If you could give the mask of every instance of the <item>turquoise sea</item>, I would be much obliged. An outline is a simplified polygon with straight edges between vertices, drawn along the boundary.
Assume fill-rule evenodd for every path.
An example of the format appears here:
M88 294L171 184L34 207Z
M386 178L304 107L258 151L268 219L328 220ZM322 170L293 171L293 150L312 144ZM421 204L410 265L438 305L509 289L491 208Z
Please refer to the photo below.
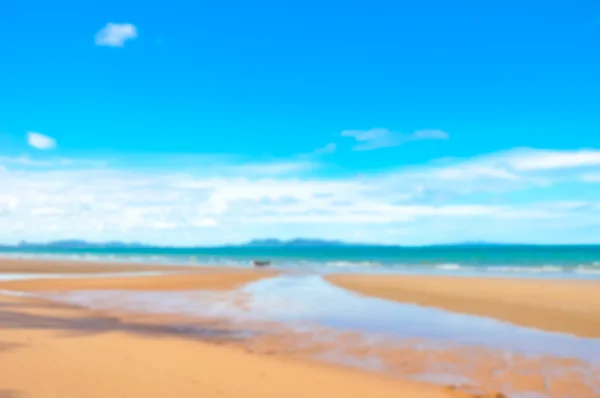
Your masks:
M110 248L60 249L0 248L0 256L65 258L83 260L120 261L168 264L203 265L220 265L250 267L253 259L270 260L275 267L322 272L382 272L424 274L444 274L567 278L600 279L600 245L561 246L483 245L458 245L452 246L406 247L374 246L281 247L226 247L204 248Z

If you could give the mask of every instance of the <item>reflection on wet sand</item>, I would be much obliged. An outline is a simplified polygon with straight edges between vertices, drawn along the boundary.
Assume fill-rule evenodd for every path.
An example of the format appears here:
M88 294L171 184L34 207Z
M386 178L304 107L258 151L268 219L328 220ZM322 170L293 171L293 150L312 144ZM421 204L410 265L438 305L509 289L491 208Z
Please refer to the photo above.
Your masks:
M272 336L263 336L250 342L252 352L273 354L284 353L308 358L315 357L332 362L359 367L397 377L443 385L476 395L502 393L512 397L563 397L566 391L577 391L577 395L567 395L588 398L600 396L600 385L597 379L598 369L586 362L575 358L560 358L549 356L528 356L510 353L500 350L491 350L484 347L460 346L433 349L428 347L427 342L413 340L403 341L380 341L376 343L354 333L342 334L336 331L321 330L312 334L298 334L293 337L289 334L280 337ZM335 341L327 343L322 340Z
M443 385L454 394L471 394L475 396L500 397L504 394L513 398L560 398L565 397L589 398L600 396L600 340L525 328L487 318L458 314L441 310L362 296L332 285L317 275L282 275L271 278L262 278L235 290L207 291L72 290L55 292L40 288L44 283L36 282L36 292L28 293L33 296L85 307L144 323L166 325L172 332L209 340L213 337L206 322L219 332L219 342L242 347L249 352L271 356L289 356L309 361L315 359L380 373L398 378Z
M316 275L285 275L255 281L235 291L159 292L108 291L75 291L52 294L46 293L44 297L103 310L138 313L172 314L188 322L192 319L212 319L227 323L229 329L252 330L240 339L230 339L229 344L240 345L249 351L262 354L292 356L309 360L316 358L333 363L360 368L393 376L443 385L471 394L485 394L492 396L500 392L516 398L561 398L565 391L576 391L579 398L600 396L597 376L600 357L600 340L546 332L519 327L491 319L451 313L445 311L360 296L331 285ZM194 327L180 325L179 329L194 334Z

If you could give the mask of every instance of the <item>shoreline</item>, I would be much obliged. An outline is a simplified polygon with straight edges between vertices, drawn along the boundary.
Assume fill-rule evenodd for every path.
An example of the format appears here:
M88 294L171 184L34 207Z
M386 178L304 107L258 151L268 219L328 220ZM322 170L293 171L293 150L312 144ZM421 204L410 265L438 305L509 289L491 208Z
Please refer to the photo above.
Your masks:
M351 273L355 274L392 275L412 276L416 275L429 276L449 276L460 277L577 280L600 280L600 271L598 261L588 263L544 265L505 265L501 266L481 264L477 265L466 263L441 261L437 263L425 264L418 263L396 264L381 263L377 261L332 259L320 261L314 259L284 258L274 257L271 267L282 271L310 271L327 274ZM248 269L253 268L251 263L257 257L268 259L272 256L257 253L251 257L227 257L227 255L205 257L189 254L184 255L170 254L155 255L118 253L95 254L83 252L78 254L41 252L37 253L21 252L0 252L0 262L14 261L37 262L49 262L114 265L126 268L139 267L158 268L163 267L189 269Z
M266 269L248 269L228 267L187 267L163 265L155 265L69 261L65 260L8 260L0 259L0 289L19 291L64 291L87 290L121 290L158 291L213 290L229 290L241 285L277 275L277 271ZM25 275L27 279L14 279L2 280L2 274L11 275Z
M324 279L335 285L356 293L398 302L438 308L453 312L493 318L498 320L551 332L567 333L582 337L600 338L600 281L590 280L478 277L422 275L374 274L323 274ZM122 290L169 291L203 289L227 290L243 284L286 273L283 269L272 268L261 269L218 266L186 266L151 264L61 260L6 259L0 257L0 279L3 274L52 274L52 279L0 280L0 289L29 291L60 290ZM137 272L155 272L163 274L151 275L132 275ZM98 275L90 279L85 275Z
M241 267L208 265L195 264L191 265L160 263L111 261L107 260L95 259L84 260L65 258L20 258L0 255L0 274L5 273L13 273L17 274L21 273L50 274L79 274L112 273L151 272L155 271L164 272L212 272L216 271L220 272L244 270L247 271L254 268L249 267L245 268Z
M220 290L230 290L242 285L278 275L274 272L265 272L251 270L235 272L173 273L153 275L130 275L124 276L112 275L104 277L48 278L0 281L0 289L25 292L44 291L84 291L103 290L136 291L158 291L162 292L173 291Z
M325 279L337 286L360 294L398 302L438 308L453 312L492 318L522 326L553 332L570 334L581 337L600 338L600 281L561 280L440 276L414 276L351 274L330 274Z

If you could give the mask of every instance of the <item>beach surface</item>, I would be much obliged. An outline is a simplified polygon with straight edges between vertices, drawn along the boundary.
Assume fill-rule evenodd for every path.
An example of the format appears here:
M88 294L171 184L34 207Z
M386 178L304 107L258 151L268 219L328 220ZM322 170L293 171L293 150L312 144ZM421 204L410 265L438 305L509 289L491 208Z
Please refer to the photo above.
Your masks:
M81 261L57 259L32 259L5 257L0 257L0 274L5 273L11 273L22 274L26 273L41 274L87 274L110 273L148 272L171 271L183 271L188 272L197 268L183 266L152 264L144 264L136 263L100 261ZM202 267L201 270L209 269L215 269L213 267Z
M329 282L344 288L369 296L430 307L435 307L459 313L489 317L523 326L549 331L567 333L583 337L600 338L600 281L555 280L432 276L371 275L339 274L325 277Z
M175 291L198 290L228 290L247 283L276 275L276 272L245 270L243 271L208 272L200 273L181 273L171 274L114 276L90 278L79 277L73 278L27 279L29 280L0 281L0 289L31 292L38 291L118 290L125 291Z
M140 319L128 314L116 315L53 303L39 299L0 295L0 398L126 397L163 398L169 396L182 398L191 397L303 397L312 396L441 398L446 397L465 397L469 395L435 386L392 379L362 371L333 366L317 362L298 361L271 352L261 355L227 344L227 329L222 330L223 338L210 341L170 328L173 319L147 316ZM214 336L219 336L219 326L208 324L206 328L213 328ZM140 280L145 287L144 279L132 278L131 285ZM218 281L212 288L220 289L224 286ZM57 281L47 280L50 285Z
M79 261L0 259L0 289L25 291L117 290L154 291L215 290L226 290L267 277L272 277L278 273L272 270L217 267L195 267L117 263L83 262ZM3 274L32 277L32 279L1 280Z
M427 339L439 329L450 329L455 333L485 333L493 343L494 338L533 342L521 330L496 327L464 318L454 327L456 313L422 311L421 307L404 308L395 302L400 301L500 319L548 330L571 327L571 333L592 337L600 309L597 282L401 276L393 275L327 275L328 284L320 275L284 273L276 270L211 267L185 267L58 261L28 261L0 259L0 398L53 397L269 397L344 396L348 397L483 398L503 398L499 391L521 392L551 398L572 394L584 398L599 396L600 384L592 379L600 370L575 357L525 356L515 353L507 356L494 347L450 345L431 349ZM361 331L379 325L389 332L409 329L419 333L407 340L373 340ZM288 328L296 315L304 328ZM579 344L568 336L560 340L567 344ZM595 342L584 342L591 351L598 349ZM337 353L337 360L325 359L330 353ZM392 301L374 300L365 296L381 297ZM350 329L335 329L340 322ZM540 335L540 345L549 336ZM378 365L370 368L373 359Z

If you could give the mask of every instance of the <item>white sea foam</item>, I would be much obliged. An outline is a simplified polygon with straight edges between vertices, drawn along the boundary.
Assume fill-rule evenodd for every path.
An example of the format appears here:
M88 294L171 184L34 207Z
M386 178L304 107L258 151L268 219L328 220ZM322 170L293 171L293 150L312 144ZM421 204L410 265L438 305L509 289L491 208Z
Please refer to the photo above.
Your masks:
M362 268L377 267L381 267L383 264L376 262L362 261L358 262L346 261L329 261L325 263L325 266L340 268Z
M436 269L445 270L455 270L468 269L471 267L465 267L459 264L449 263L448 264L444 264L436 265L435 267Z
M546 266L531 267L533 266L524 266L488 267L485 269L492 271L498 272L515 273L548 273L565 272L566 268L558 266L544 265Z

